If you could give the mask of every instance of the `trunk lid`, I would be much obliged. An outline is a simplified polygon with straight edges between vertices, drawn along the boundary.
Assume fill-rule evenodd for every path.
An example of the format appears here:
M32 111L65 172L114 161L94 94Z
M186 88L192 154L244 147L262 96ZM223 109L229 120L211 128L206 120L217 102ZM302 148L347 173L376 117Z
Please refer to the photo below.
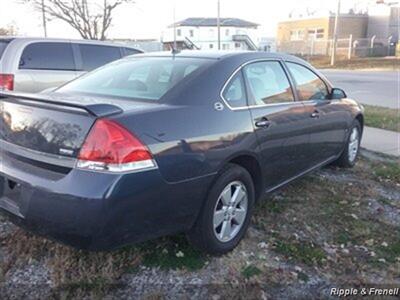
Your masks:
M116 114L124 112L119 106L103 102L98 99L73 97L64 95L44 94L21 94L6 92L0 92L0 149L16 155L23 156L29 159L36 158L46 163L61 161L62 157L75 159L90 129L97 118Z

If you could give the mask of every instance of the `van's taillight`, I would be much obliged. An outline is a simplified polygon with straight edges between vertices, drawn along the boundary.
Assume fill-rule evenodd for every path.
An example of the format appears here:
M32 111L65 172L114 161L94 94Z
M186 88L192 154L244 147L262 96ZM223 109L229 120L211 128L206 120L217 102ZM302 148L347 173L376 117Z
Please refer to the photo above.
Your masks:
M88 135L79 153L77 167L79 168L103 171L118 172L124 172L148 169L157 167L150 152L146 146L137 138L125 128L116 122L108 119L98 119L95 123Z
M14 88L14 75L10 74L0 74L0 89L12 91Z

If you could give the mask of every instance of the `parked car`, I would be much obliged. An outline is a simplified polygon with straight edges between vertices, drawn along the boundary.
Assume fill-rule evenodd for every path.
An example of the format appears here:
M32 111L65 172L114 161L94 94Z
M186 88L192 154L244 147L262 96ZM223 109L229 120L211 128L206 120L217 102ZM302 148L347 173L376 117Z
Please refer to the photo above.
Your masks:
M16 224L76 247L95 250L106 249L179 232L186 232L190 242L207 253L220 254L232 250L244 236L255 204L268 193L313 170L332 163L345 167L353 167L356 161L364 125L363 108L355 101L347 98L345 92L332 86L318 71L301 59L288 55L257 52L231 53L206 53L193 51L180 53L140 54L114 62L85 75L47 94L0 93L0 110L1 116L0 207Z
M128 55L143 53L140 50L117 44L98 41L33 38L15 37L16 38L4 37L0 37L0 89L13 90L23 92L40 92L47 89L59 86L73 79L82 74Z

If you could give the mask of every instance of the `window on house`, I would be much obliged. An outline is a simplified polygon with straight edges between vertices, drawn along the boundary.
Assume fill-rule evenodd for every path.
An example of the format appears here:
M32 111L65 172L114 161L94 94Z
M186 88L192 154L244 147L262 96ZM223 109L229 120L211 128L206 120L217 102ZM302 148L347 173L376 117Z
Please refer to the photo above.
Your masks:
M181 29L177 29L177 36L181 36L182 32L181 33Z
M209 44L209 48L212 49L214 48L214 45L213 44Z
M241 48L241 43L237 42L235 42L235 48Z
M189 31L189 36L192 37L194 36L194 31L192 30Z
M318 28L316 29L309 29L308 31L308 35L309 39L320 39L324 38L324 29L322 28Z
M324 29L317 29L317 39L321 39L324 38Z
M230 49L230 45L228 44L222 44L222 49L225 50L229 50Z
M227 36L229 36L230 32L229 29L226 29L225 34Z
M292 41L303 40L304 38L304 31L302 30L294 30L290 31L290 40Z

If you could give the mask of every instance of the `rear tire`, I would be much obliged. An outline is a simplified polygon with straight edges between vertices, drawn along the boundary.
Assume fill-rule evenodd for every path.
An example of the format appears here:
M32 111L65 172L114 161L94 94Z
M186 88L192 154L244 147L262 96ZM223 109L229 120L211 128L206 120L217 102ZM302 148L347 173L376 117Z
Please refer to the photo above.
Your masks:
M195 247L210 254L219 255L226 253L234 249L242 239L249 225L255 200L254 185L251 176L245 168L234 164L229 164L223 170L209 192L203 208L194 226L187 234L189 242Z
M361 139L361 134L362 132L360 123L358 120L354 120L349 132L350 132L347 140L345 148L338 160L333 163L339 167L348 168L352 168L355 164L357 160L359 152Z

